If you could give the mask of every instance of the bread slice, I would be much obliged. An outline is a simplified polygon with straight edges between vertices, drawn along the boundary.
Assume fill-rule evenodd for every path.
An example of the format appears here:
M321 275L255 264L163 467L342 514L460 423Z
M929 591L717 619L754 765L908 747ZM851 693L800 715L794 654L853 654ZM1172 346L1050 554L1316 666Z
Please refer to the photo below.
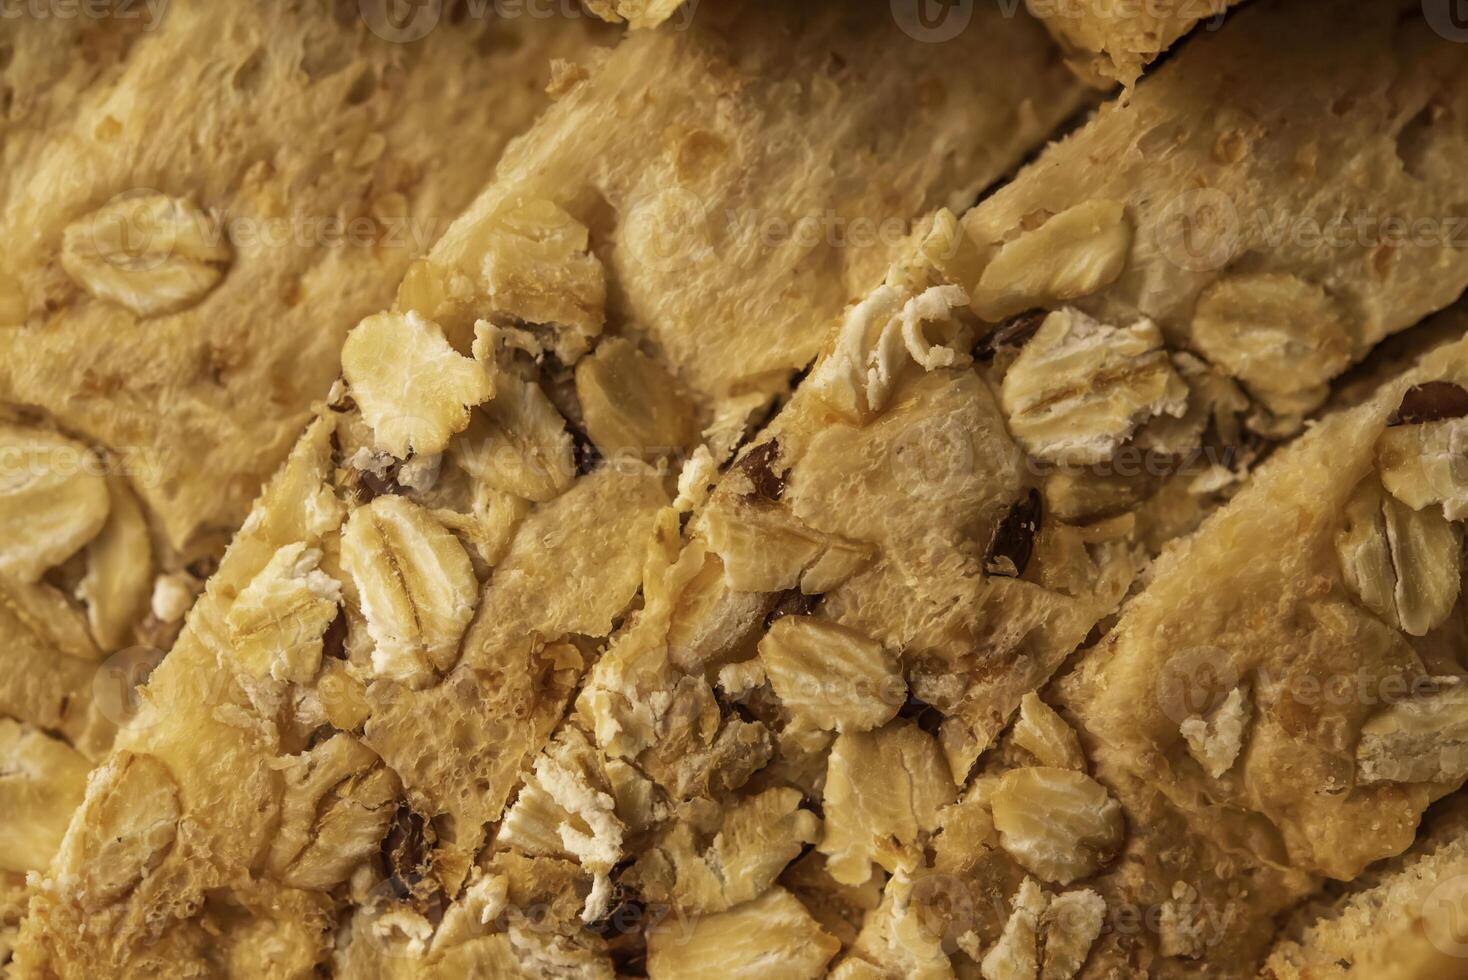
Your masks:
M1111 0L1025 0L1029 11L1043 21L1068 53L1068 60L1079 76L1104 89L1118 83L1131 88L1149 64L1201 22L1213 22L1240 0L1156 0L1144 3L1128 3Z
M1456 421L1424 421L1412 415L1414 399L1468 382L1468 347L1460 341L1432 353L1359 406L1334 413L1258 469L1244 490L1189 538L1167 549L1149 573L1147 588L1128 602L1107 638L1058 684L1057 701L1076 722L1103 779L1144 785L1166 797L1193 831L1229 853L1262 856L1275 866L1349 881L1371 863L1407 849L1426 805L1458 787L1465 778L1453 712L1463 668L1451 652L1463 630L1455 571L1446 590L1433 593L1416 576L1436 576L1439 561L1456 567L1458 528L1435 502L1416 512L1396 494L1413 497L1417 476L1398 478L1397 442L1425 438ZM1398 541L1405 520L1425 550L1412 560L1390 549L1403 600L1383 602L1369 557L1378 532ZM1415 734L1425 723L1436 735Z
M0 621L9 638L0 679L0 712L61 734L90 756L105 750L113 720L89 710L97 662L135 645L165 651L202 580L337 371L337 353L348 326L390 300L399 277L483 183L507 142L543 108L552 57L590 57L598 38L589 21L467 23L438 30L414 45L394 44L311 4L281 20L250 4L219 11L195 5L168 11L155 28L132 37L128 20L89 23L77 46L118 52L116 62L84 78L75 66L44 93L52 108L33 107L20 145L0 211L16 308L0 335L0 420L6 451L30 460L31 478L6 487L2 505L8 548L0 570ZM33 65L55 41L52 20L17 27L12 65ZM323 120L327 143L302 140L299 133Z
M991 320L1067 301L1105 324L1124 325L1144 316L1157 323L1173 347L1194 351L1242 385L1272 420L1254 426L1282 431L1323 402L1329 381L1386 337L1454 301L1468 284L1468 218L1457 207L1452 163L1468 141L1464 46L1437 34L1416 3L1264 2L1244 6L1220 32L1201 35L1125 100L1107 105L1090 124L1050 148L1021 175L963 218L985 264L974 291L974 311ZM1319 32L1317 44L1301 47L1295 39ZM1026 258L1037 250L1050 256L1042 265Z
M582 914L607 913L619 893L661 911L659 924L634 930L663 976L730 971L757 961L749 951L683 943L685 922L725 924L778 884L814 910L846 909L837 976L1028 975L1018 961L1069 976L1250 976L1272 936L1274 920L1318 886L1319 868L1294 856L1254 822L1166 788L1172 759L1114 757L1103 736L1081 739L1034 693L1070 657L1111 665L1097 641L1155 553L1233 495L1263 441L1283 441L1327 393L1279 390L1192 340L1193 307L1210 286L1257 273L1287 296L1302 269L1333 284L1350 279L1363 256L1347 247L1329 255L1294 240L1231 240L1215 267L1168 248L1161 202L1219 182L1264 208L1294 190L1265 164L1343 126L1379 129L1392 109L1386 101L1337 104L1323 93L1359 93L1358 62L1391 64L1395 90L1427 104L1439 75L1415 76L1422 63L1456 63L1463 53L1389 11L1376 31L1352 28L1346 4L1261 5L1198 43L955 222L941 215L914 253L843 319L806 381L742 454L644 574L642 611L613 638L504 821L484 881L522 895L573 860L589 893ZM1382 289L1402 302L1367 306L1347 331L1382 336L1452 302L1464 285L1453 248L1398 265ZM1296 19L1343 25L1318 55L1320 89L1286 113L1252 89L1233 103L1217 81L1230 73L1293 78L1299 54L1284 42ZM1425 210L1431 202L1384 141L1362 166L1385 176L1368 190L1350 177L1307 184L1298 193L1323 211L1367 205L1384 191ZM1234 111L1267 119L1255 135L1259 163L1218 151L1214 127ZM1190 725L1210 766L1226 754L1233 717L1220 713ZM1098 687L1124 729L1141 690ZM781 880L779 867L811 842L820 868ZM612 800L616 820L595 821L582 799ZM556 836L568 824L592 832L574 845ZM1453 146L1464 134L1444 126L1431 139ZM1317 353L1307 335L1292 368ZM1326 382L1365 347L1338 356ZM1330 323L1289 312L1288 326ZM1140 147L1168 146L1161 164ZM1279 529L1254 546L1292 539ZM1169 634L1143 633L1162 650Z
M636 710L651 689L675 694L712 675L735 716L765 720L781 734L739 799L791 784L822 804L824 877L784 879L811 908L855 907L856 937L845 939L837 976L862 977L999 966L1026 950L1037 971L1053 957L1087 977L1253 977L1281 918L1331 875L1344 878L1410 845L1423 807L1462 783L1460 602L1442 625L1420 640L1383 623L1342 585L1336 550L1342 507L1376 457L1376 439L1411 387L1433 381L1468 382L1464 310L1452 309L1424 330L1459 338L1386 380L1369 400L1334 414L1263 463L1240 494L1147 569L1141 590L1038 698L1023 691L1067 630L1086 630L1113 581L1131 582L1125 556L1158 502L1080 529L1026 504L1025 484L999 495L1015 471L984 370L899 370L888 404L863 427L814 408L822 365L689 523L688 580L665 626L635 624L596 665L573 719L605 752L605 781L625 757L669 792L692 779L664 748L693 736ZM635 842L625 884L684 915L721 914L699 890L688 849L698 856L700 817L659 818L652 858ZM996 723L975 766L965 736L1020 704L1014 724ZM1022 576L964 573L963 558L1015 560ZM538 838L518 829L499 838L510 851ZM1037 525L1026 556L1013 516ZM555 826L522 795L516 811ZM857 904L875 883L883 889L878 906ZM924 324L923 337L945 338L942 320ZM1382 701L1418 692L1405 708ZM959 515L985 515L974 531ZM727 860L727 845L702 856Z
M1463 904L1468 882L1468 809L1461 794L1437 804L1429 813L1412 847L1399 856L1371 867L1342 891L1301 908L1292 918L1270 954L1261 975L1266 980L1324 980L1365 977L1387 980L1454 980L1468 975L1468 957L1464 956Z
M1146 222L1172 178L1127 157L1130 140L1212 124L1220 66L1288 77L1294 54L1271 43L1298 13L1272 4L1199 43L956 222L940 215L905 261L842 319L819 362L772 423L751 438L705 502L709 470L684 469L681 532L665 517L643 574L641 607L610 640L501 823L489 855L469 877L484 893L506 894L505 929L479 941L487 958L543 911L563 938L577 935L583 915L615 934L621 954L667 977L739 971L786 950L785 889L822 919L805 925L814 957L843 977L1003 973L1005 963L1022 960L1064 976L1251 976L1272 935L1275 919L1317 887L1320 878L1251 821L1170 794L1157 775L1076 734L1034 693L1079 647L1085 663L1151 556L1233 494L1262 440L1282 441L1299 425L1279 418L1314 406L1245 392L1229 369L1184 353L1189 335L1167 311L1191 303L1153 285L1202 290L1225 269L1183 267L1189 254L1163 250ZM1388 289L1406 308L1370 307L1389 333L1450 302L1461 288L1438 278L1457 261L1450 250L1399 267ZM1365 49L1414 77L1392 34L1361 31L1320 52L1330 87L1354 91L1349 65ZM1259 135L1261 153L1289 155L1337 116L1325 97ZM1290 239L1249 256L1264 269L1297 269L1319 257L1324 276L1347 278L1360 255L1343 249L1339 268ZM1218 176L1214 138L1185 140L1166 161L1181 174ZM372 961L378 917L355 918L346 962ZM1230 716L1208 716L1197 736L1209 761L1227 751ZM1321 209L1368 203L1368 192L1345 179L1321 190ZM704 923L713 934L769 931L767 948L698 942ZM1404 27L1431 60L1461 55ZM1262 207L1278 189L1251 172L1244 181ZM808 843L817 855L797 876L781 870ZM1350 125L1379 126L1370 102ZM1389 185L1414 200L1417 186L1402 176ZM1349 12L1325 2L1301 19ZM1462 135L1448 127L1432 135L1450 146Z
M882 601L872 595L850 605L862 628L934 657L949 690L943 699L950 762L960 778L1011 718L1021 695L1045 679L1130 588L1131 578L1166 541L1188 531L1237 486L1263 445L1288 438L1326 397L1330 382L1379 340L1452 303L1468 283L1462 251L1443 238L1402 250L1361 243L1337 247L1292 234L1276 238L1256 219L1217 226L1186 223L1215 213L1186 209L1215 195L1233 215L1283 215L1287 223L1396 202L1400 214L1431 215L1450 182L1445 163L1468 134L1444 117L1417 136L1419 170L1410 173L1389 133L1434 102L1468 98L1456 75L1439 71L1466 57L1412 12L1318 0L1309 4L1259 3L1240 13L1223 33L1204 36L1122 103L1112 104L959 219L964 235L935 237L928 260L938 277L891 281L843 323L827 364L809 379L847 420L865 424L883 414L873 397L889 398L912 350L926 368L941 366L910 331L919 322L960 322L983 339L977 351L988 397L969 399L988 420L965 423L982 438L944 437L942 452L973 460L978 517L905 514L895 496L851 524L861 505L829 499L822 506L847 538L909 524L893 540L914 543L935 527L981 554L1007 519L1023 526L1030 511L1055 518L1038 520L1037 544L1056 548L1056 570L1029 574L987 627L1006 639L972 631L979 592L1008 587L1001 576L966 581L965 600L949 608L940 600L956 587L927 580L963 579L958 555L950 568L896 561ZM1290 84L1302 54L1284 41L1306 21L1332 25L1331 42L1306 51L1308 85ZM1362 148L1311 155L1344 130L1376 133ZM798 428L822 428L832 421L826 408L788 413ZM936 619L902 625L930 587ZM966 304L917 296L942 283L961 288ZM1363 80L1358 65L1378 63L1391 81ZM1093 605L1062 630L1059 607ZM821 466L838 474L855 464L839 452ZM1221 80L1246 74L1267 82L1227 88ZM1284 163L1311 156L1314 180Z
M1119 919L1105 932L1054 927L1055 943L1090 976L1250 976L1272 936L1274 919L1317 888L1324 867L1294 852L1262 823L1193 790L1171 792L1176 759L1113 749L1108 736L1145 718L1164 662L1139 659L1133 685L1093 689L1110 712L1098 722L1073 700L1083 739L1040 700L1010 728L1016 712L1071 655L1103 672L1114 667L1113 643L1098 646L1123 598L1171 566L1140 574L1166 541L1186 534L1233 494L1260 447L1289 437L1363 347L1340 348L1313 391L1280 389L1225 355L1207 363L1209 335L1192 321L1201 296L1226 309L1231 289L1278 291L1287 333L1337 321L1291 308L1301 269L1335 285L1351 279L1364 254L1347 246L1331 254L1291 238L1229 245L1215 268L1165 246L1159 202L1208 180L1237 181L1260 207L1292 192L1294 178L1222 155L1209 127L1235 109L1213 86L1229 71L1290 77L1298 54L1277 39L1307 20L1346 25L1356 13L1328 1L1310 7L1264 4L1207 37L957 221L940 215L914 254L845 317L808 378L699 505L706 474L686 471L692 517L644 573L642 610L613 638L502 824L484 885L529 895L573 861L588 892L583 915L611 914L619 892L663 910L664 923L644 930L649 960L670 976L736 969L740 964L698 942L684 956L676 923L714 921L718 931L777 879L780 865L813 842L824 870L780 883L813 909L850 909L837 975L897 976L1000 969L1027 942L1033 960L1050 954L1044 909L1076 906ZM1262 160L1291 157L1321 133L1382 126L1391 103L1329 100L1323 92L1360 93L1352 66L1362 59L1392 65L1393 90L1424 106L1448 77L1418 67L1463 56L1400 12L1369 32L1359 22L1318 53L1320 88L1297 114L1245 93L1236 108L1268 117L1255 146ZM1341 319L1348 336L1385 336L1452 302L1464 285L1456 251L1441 243L1360 290L1398 298ZM1369 190L1344 176L1300 189L1322 211L1368 205L1382 189L1424 210L1431 202L1384 141L1359 165L1385 176ZM1179 716L1168 731L1216 769L1248 730L1252 702L1228 689L1206 714ZM1167 594L1183 629L1223 634L1218 620L1192 616L1189 601L1240 602L1234 580L1213 567ZM1287 337L1297 372L1332 345ZM1258 538L1233 535L1263 552L1300 534L1281 525ZM1370 850L1391 827L1409 831L1415 815L1340 844ZM1137 630L1147 650L1171 650L1171 631ZM1162 166L1136 148L1154 136L1172 149ZM1433 145L1453 146L1465 135L1449 126L1432 130ZM562 841L557 828L586 826L586 840ZM606 798L616 818L581 801Z
M657 977L748 971L775 953L802 969L853 977L1023 970L1066 976L1240 976L1252 972L1278 917L1319 883L1406 845L1418 811L1454 783L1439 770L1394 790L1325 783L1358 717L1301 715L1241 682L1174 719L1172 638L1206 628L1212 644L1252 621L1210 614L1257 586L1285 619L1240 645L1264 657L1318 612L1345 632L1308 647L1356 662L1373 655L1400 680L1450 675L1449 632L1417 645L1332 595L1333 486L1365 463L1353 433L1377 432L1414 380L1402 379L1275 454L1246 491L1158 565L1099 645L1149 557L1231 495L1256 439L1286 439L1366 345L1453 301L1464 272L1441 241L1409 256L1238 229L1219 251L1176 248L1160 199L1216 182L1234 209L1280 200L1331 213L1383 198L1409 212L1449 187L1442 164L1463 137L1446 116L1402 142L1374 136L1358 158L1309 148L1340 131L1386 133L1439 97L1453 103L1458 53L1396 16L1322 0L1309 10L1263 3L1191 49L962 219L941 211L903 248L771 250L751 272L729 212L793 221L820 195L785 150L821 135L819 158L871 167L847 155L915 101L867 77L860 126L822 128L845 98L798 112L800 140L737 141L704 124L709 112L657 101L645 65L723 105L718 78L736 78L732 118L780 100L758 80L819 71L861 21L806 14L799 53L734 41L747 20L637 36L579 84L509 159L497 182L403 283L395 312L366 320L344 348L345 386L312 428L236 543L185 635L149 685L149 704L95 781L40 897L22 962L101 963L77 926L147 921L105 966L190 958L207 936L247 921L299 957L367 976L404 956L446 973L646 966ZM1289 78L1296 53L1270 42L1313 17L1348 30L1310 52L1313 85L1283 114L1247 85L1220 103L1215 78ZM1284 338L1310 382L1269 372L1242 327L1262 309L1310 332ZM770 426L750 425L822 345L821 316L862 295ZM1299 536L1310 514L1305 586L1286 562L1241 570L1237 558ZM882 57L838 59L893 79L915 74L885 37ZM1430 762L1407 720L1366 733ZM340 904L321 897L375 846L382 869L359 873ZM1241 145L1215 128L1234 111L1269 122ZM1042 700L1034 695L1079 645L1080 670ZM881 156L923 175L931 157L916 148ZM1161 177L1139 159L1158 144L1170 148ZM1296 191L1286 160L1321 178ZM770 175L767 188L725 179L733 172ZM1384 819L1333 821L1332 805ZM1230 769L1272 761L1235 787ZM189 895L228 895L196 915ZM332 948L312 939L326 923L340 928ZM913 213L936 202L927 177ZM1279 758L1307 769L1291 785Z
M0 423L8 460L22 459L29 480L7 480L4 495L5 570L0 575L0 774L7 828L0 865L2 964L19 925L25 873L45 868L84 789L89 764L104 754L138 684L176 636L189 602L266 477L280 463L310 407L334 377L341 338L360 315L390 300L398 277L429 242L419 240L468 203L508 141L546 105L551 57L586 59L612 37L583 20L460 23L405 48L373 34L356 16L340 22L321 4L271 12L254 5L138 5L8 22L1 73L7 109L0 137L0 220L7 242L0 282ZM74 229L102 209L163 198L207 218L203 291L167 312L133 310L120 292L90 293L88 275L123 281L126 262L68 265L67 243L89 245L108 231L78 237ZM191 244L174 236L139 270L165 276L183 267L164 252ZM326 118L332 146L301 138ZM146 214L129 229L143 238L161 232ZM475 120L467 133L451 134L448 123Z
M313 421L234 542L90 791L37 895L17 957L22 970L174 972L224 960L243 973L310 971L334 950L333 924L369 929L351 954L364 976L391 967L399 938L437 962L536 972L551 961L606 972L606 947L586 935L483 934L485 893L471 868L527 764L551 734L588 663L636 602L650 540L666 536L674 481L665 461L730 453L754 414L787 389L793 373L819 346L830 319L907 244L910 220L954 195L967 197L1002 174L1084 99L1037 24L994 18L993 29L941 54L897 33L883 12L804 11L771 2L744 5L683 31L636 32L590 71L563 74L560 101L505 157L496 180L403 280L394 310L365 319L342 348L344 382ZM561 876L549 901L583 907L579 874ZM1003 59L1013 70L991 80L958 70L978 58ZM447 915L429 950L422 912L437 902ZM858 219L882 233L848 237ZM117 861L97 858L97 847L119 848Z

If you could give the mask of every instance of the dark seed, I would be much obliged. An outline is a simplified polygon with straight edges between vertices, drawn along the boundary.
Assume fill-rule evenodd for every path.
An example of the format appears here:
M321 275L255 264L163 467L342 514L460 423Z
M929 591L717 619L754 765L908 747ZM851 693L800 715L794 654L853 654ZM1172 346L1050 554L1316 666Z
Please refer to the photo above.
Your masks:
M1425 423L1468 416L1468 391L1453 382L1443 381L1433 381L1408 388L1399 407L1388 422L1389 427Z
M823 596L817 595L808 595L795 588L781 593L774 607L767 616L764 624L767 629L777 620L790 615L809 615L820 602Z
M913 695L909 694L907 699L898 712L899 717L913 721L924 731L931 735L937 736L945 716L936 708Z
M779 451L778 440L772 439L751 449L741 457L736 467L748 477L753 486L753 495L772 501L778 501L785 491L788 468L778 473L774 467Z
M323 637L323 656L344 660L348 657L345 648L345 644L347 637L347 620L344 612L338 612L337 616L328 627Z
M1023 574L1032 556L1034 540L1039 528L1042 516L1042 498L1038 489L1031 489L1024 498L1014 504L1009 512L997 527L989 545L984 564L985 571L991 576L1019 577Z
M381 845L381 856L395 886L400 886L404 893L408 892L421 880L431 843L428 837L429 831L426 820L406 803L401 803Z
M602 458L601 454L586 432L578 426L568 423L566 427L573 440L573 459L577 476L584 476L596 469Z
M186 568L189 574L200 581L206 581L217 571L219 563L217 557L208 556L189 563Z
M1007 320L980 340L973 351L976 361L985 362L991 361L1001 348L1020 348L1036 334L1048 313L1044 310L1035 309L1021 313Z
M383 476L379 476L370 471L357 471L356 483L354 494L358 503L366 504L380 496L401 494L403 489L396 479L401 463L394 462L386 468Z

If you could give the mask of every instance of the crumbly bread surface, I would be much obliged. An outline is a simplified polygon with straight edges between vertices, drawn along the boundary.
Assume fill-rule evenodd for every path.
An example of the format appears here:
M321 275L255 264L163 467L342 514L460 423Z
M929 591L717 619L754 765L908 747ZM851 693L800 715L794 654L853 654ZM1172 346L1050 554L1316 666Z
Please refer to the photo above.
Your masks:
M1043 21L1067 52L1069 62L1080 77L1103 89L1118 82L1130 88L1153 60L1202 22L1211 23L1240 0L1152 0L1142 3L1129 3L1124 0L1026 0L1029 11Z
M8 483L1 507L8 546L0 571L0 620L9 638L0 679L0 712L60 734L90 756L105 750L113 721L91 703L98 662L133 646L166 650L213 562L338 372L338 350L349 326L391 300L396 281L485 182L505 144L545 106L551 56L589 57L601 39L587 20L448 24L415 44L390 44L354 17L340 21L322 4L301 2L273 12L257 5L179 4L144 32L123 21L29 19L13 22L10 67L48 65L47 86L15 95L28 109L5 136L8 190L0 208L10 284L0 342L0 420L7 459L23 459L23 478ZM62 24L82 25L73 50L57 44ZM70 52L64 72L47 55Z
M1264 2L1242 7L1222 31L1202 35L1125 99L1106 104L1091 123L1048 148L1029 168L963 218L985 265L973 301L979 315L997 319L1066 299L1100 321L1123 326L1145 315L1159 326L1172 346L1193 351L1240 383L1282 430L1324 402L1328 382L1387 336L1452 303L1468 283L1468 233L1457 200L1455 164L1468 142L1465 47L1436 33L1415 3Z
M560 75L561 101L506 156L496 180L403 280L394 310L365 319L342 348L343 380L239 533L109 758L96 773L28 918L17 961L22 971L131 974L207 972L216 962L245 973L308 974L333 953L349 975L608 972L607 946L575 929L560 936L520 920L489 929L506 904L579 917L597 885L562 849L600 866L606 805L573 771L543 765L548 806L583 807L588 831L546 851L483 852L514 790L554 731L585 670L647 589L645 567L676 534L674 460L728 457L751 419L819 346L831 318L908 244L909 222L952 196L967 197L1002 174L1084 99L1037 24L1002 21L972 44L1013 61L1016 77L978 83L958 71L976 52L954 48L942 57L898 35L884 16L839 16L757 3L684 32L637 32L590 70ZM754 249L751 239L704 239L733 214L791 222L813 215L896 222L897 234L865 246L822 235ZM719 338L764 330L770 352L744 339L750 357L720 359L683 338L687 330ZM750 834L774 818L811 833L788 793L775 793L748 814ZM771 895L765 913L802 928L800 903ZM708 221L689 224L678 210L691 198L709 204ZM769 171L768 194L729 175ZM738 755L752 731L720 746ZM893 184L856 179L877 167ZM699 935L711 950L720 945L712 925Z
M959 217L939 204L965 202L1080 101L1025 20L962 36L973 49L904 41L883 12L723 4L685 30L637 31L593 68L558 72L559 103L509 154L496 180L404 278L392 310L365 318L344 342L341 381L251 515L86 795L38 889L16 957L21 969L63 974L191 969L394 978L473 975L1087 978L1254 977L1285 921L1279 965L1340 944L1373 959L1352 923L1375 899L1319 920L1330 877L1426 906L1405 852L1425 811L1468 778L1460 521L1468 516L1468 340L1368 365L1326 406L1333 383L1379 341L1454 303L1468 276L1453 240L1322 239L1309 224L1373 208L1427 221L1455 189L1450 162L1462 149L1463 51L1425 25L1415 5L1258 0ZM899 215L901 234L873 242L769 233L822 209L839 218ZM1431 943L1407 943L1392 969L1447 969ZM959 68L1000 52L1015 72L978 82ZM1425 328L1423 337L1461 336L1468 313L1456 307ZM14 560L41 564L63 545L43 541Z
M1234 492L1261 448L1256 440L1289 439L1328 384L1374 341L1442 307L1462 291L1462 271L1450 241L1434 242L1380 280L1357 282L1368 246L1322 248L1291 239L1235 239L1215 267L1172 250L1154 219L1170 186L1182 194L1208 177L1246 189L1261 208L1289 195L1299 174L1242 160L1231 142L1189 135L1186 127L1215 125L1235 108L1209 94L1210 114L1184 113L1201 89L1210 92L1227 71L1290 74L1296 52L1278 40L1301 22L1343 24L1340 46L1326 45L1319 90L1253 135L1259 160L1294 159L1324 131L1379 129L1387 115L1418 99L1413 115L1454 86L1431 63L1455 63L1463 53L1394 10L1380 31L1348 29L1343 5L1264 5L1232 23L1234 34L1207 37L1097 120L1049 151L962 220L974 252L939 221L915 266L894 268L885 284L847 314L822 360L781 414L750 446L691 524L678 564L691 585L616 639L594 668L563 738L596 740L603 766L626 760L644 772L688 734L656 706L695 698L701 682L781 732L743 793L792 780L824 805L824 838L817 844L833 891L886 877L881 902L834 962L849 975L937 971L967 964L999 973L1024 933L1023 877L1033 874L1043 890L1037 906L1070 894L1060 890L1081 879L1113 915L1146 917L1146 928L1109 929L1092 950L1085 975L1237 976L1251 973L1275 928L1272 920L1342 867L1282 843L1270 827L1194 791L1172 791L1177 762L1134 747L1114 758L1108 739L1151 709L1137 701L1167 673L1158 658L1137 665L1135 689L1096 685L1113 714L1096 721L1079 698L1062 702L1081 723L1085 755L1034 750L1044 738L1002 733L1026 694L1039 686L1130 591L1172 568L1166 561L1136 579L1163 542L1188 532ZM1168 730L1179 752L1210 779L1227 778L1262 726L1277 723L1243 687L1178 716ZM1365 792L1403 800L1403 815L1340 843L1332 862L1387 857L1408 844L1417 814L1434 791L1387 786ZM623 876L633 894L653 888L679 911L718 914L670 845ZM1314 381L1277 383L1250 349L1260 339L1225 323L1294 319L1320 334L1289 348L1284 362ZM1409 212L1434 202L1388 142L1350 165L1379 170ZM994 835L952 845L955 866L913 853L916 842L943 840L943 820L994 822ZM1370 203L1356 176L1314 181L1300 191L1323 212ZM1394 67L1390 98L1362 102L1353 66L1365 57ZM1003 896L985 917L913 896L938 887L976 902L975 896ZM1200 633L1221 631L1217 618L1192 617L1185 591L1163 605ZM1081 650L1080 663L1118 669L1114 639ZM965 307L1001 327L967 360L974 330ZM1367 295L1356 314L1326 308L1350 283ZM1164 163L1124 151L1166 135ZM675 795L695 776L679 767L655 781ZM1239 604L1226 574L1203 601ZM1270 762L1284 792L1293 775L1284 751ZM1282 527L1249 541L1260 550L1290 539ZM669 840L699 839L675 819L659 831ZM1286 821L1305 808L1300 787L1282 805ZM1444 148L1464 138L1451 126L1431 130ZM1403 378L1377 396L1378 407L1416 382ZM1149 650L1171 650L1168 637L1143 631ZM1331 338L1330 330L1371 338L1359 347ZM1264 109L1251 88L1236 111Z
M6 462L3 570L0 574L0 789L5 811L0 963L7 961L24 906L24 876L45 869L84 790L89 764L104 756L116 725L128 716L130 692L170 645L217 555L337 371L340 340L360 315L388 301L403 271L482 185L507 142L546 105L551 57L587 59L612 37L584 20L458 24L411 45L388 43L357 17L311 2L278 5L128 4L6 17L0 31L0 93L8 110L0 120L0 219L7 241L0 279L0 416ZM75 261L75 246L93 257L109 240L123 249L102 261ZM203 220L180 231L155 219L176 215ZM467 120L474 126L456 136L449 125ZM168 210L128 211L129 202ZM108 240L120 228L133 239Z
M1342 879L1354 878L1369 863L1405 850L1427 803L1455 789L1467 774L1456 761L1450 689L1463 669L1452 651L1462 630L1455 579L1441 595L1415 576L1436 575L1439 562L1457 563L1456 552L1443 547L1459 532L1437 504L1398 513L1398 495L1380 489L1396 439L1420 436L1411 426L1388 426L1409 388L1431 382L1465 383L1463 346L1454 344L1385 386L1367 404L1327 417L1257 470L1244 490L1194 535L1166 550L1103 644L1065 684L1067 706L1116 762L1166 792L1181 809L1202 814L1229 814L1238 836L1293 867ZM1209 771L1182 721L1212 710L1236 689L1250 706L1236 757L1223 773ZM1423 550L1415 555L1394 552L1402 605L1382 606L1358 544L1370 548L1378 526L1397 540L1400 519L1410 521ZM1421 744L1414 709L1430 713L1421 722L1437 729L1443 752ZM1393 753L1409 758L1420 751L1423 764L1391 763ZM1434 604L1420 616L1412 602ZM1287 533L1290 548L1274 547Z
M1430 810L1411 849L1368 870L1342 894L1303 906L1290 920L1260 974L1266 980L1330 980L1372 977L1387 980L1455 980L1468 974L1468 957L1464 957L1462 911L1468 884L1468 800L1458 795Z

